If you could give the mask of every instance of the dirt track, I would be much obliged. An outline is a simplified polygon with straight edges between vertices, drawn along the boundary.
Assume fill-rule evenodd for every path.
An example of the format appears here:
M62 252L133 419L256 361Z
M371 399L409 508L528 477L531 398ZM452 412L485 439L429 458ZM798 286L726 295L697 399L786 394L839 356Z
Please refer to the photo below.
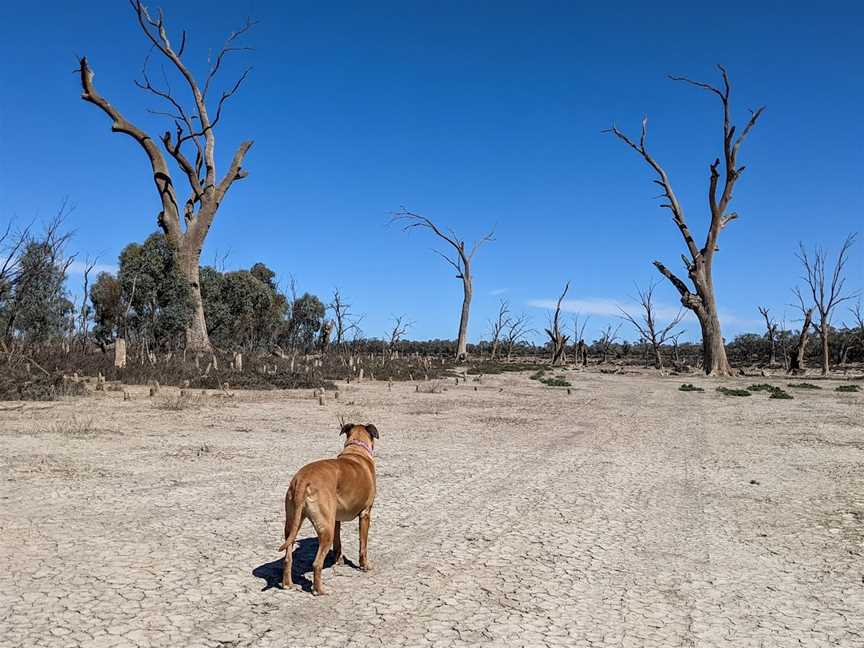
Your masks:
M161 409L139 389L128 403L116 392L0 413L0 643L4 646L543 646L864 646L864 394L835 394L833 382L789 400L723 397L705 380L706 393L679 393L681 379L575 374L571 396L517 374L491 377L437 394L417 394L413 384L341 385L342 396L322 407L307 394L238 392L232 400L209 396L179 412ZM279 590L282 499L291 474L304 463L339 451L338 415L379 426L379 491L370 534L371 574L345 566L324 571L327 597ZM316 542L307 524L294 566L308 577ZM356 562L357 523L342 525L345 554Z

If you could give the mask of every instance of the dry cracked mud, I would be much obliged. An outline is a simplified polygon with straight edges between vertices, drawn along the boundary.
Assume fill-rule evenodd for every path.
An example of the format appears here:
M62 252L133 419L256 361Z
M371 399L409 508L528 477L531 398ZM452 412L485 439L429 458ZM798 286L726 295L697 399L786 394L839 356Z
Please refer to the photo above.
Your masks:
M571 372L572 393L538 384L524 375L491 376L437 393L417 393L411 383L340 385L341 395L322 406L307 392L238 392L231 400L210 394L177 402L169 388L154 400L137 388L129 402L113 392L0 412L0 645L68 647L191 646L576 646L580 647L765 646L864 646L864 394L838 394L829 389L795 394L795 401L727 397L715 392L716 381L696 379L706 393L679 393L680 379ZM317 540L305 524L294 563L306 592L280 590L283 495L290 477L303 463L339 452L338 417L376 424L382 435L377 450L379 490L370 533L370 574L346 565L323 572L329 596L313 598L307 589ZM342 525L346 558L357 562L357 524Z

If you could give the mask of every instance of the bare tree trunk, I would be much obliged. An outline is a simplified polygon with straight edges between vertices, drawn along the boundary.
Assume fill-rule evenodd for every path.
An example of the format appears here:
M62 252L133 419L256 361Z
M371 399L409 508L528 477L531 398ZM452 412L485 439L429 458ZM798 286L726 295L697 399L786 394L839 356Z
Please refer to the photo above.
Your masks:
M212 350L207 330L200 287L200 248L189 250L184 247L178 256L179 269L188 282L192 304L192 311L191 318L186 331L186 348L194 352L207 352Z
M822 318L820 325L821 357L822 366L821 369L821 374L824 376L828 376L830 369L829 346L829 330L828 323L825 318Z
M707 316L704 321L700 318L703 342L703 354L704 370L707 375L716 376L728 376L733 375L732 369L728 361L718 318L715 311L711 316Z
M805 353L809 330L812 319L812 309L805 310L804 318L795 354L790 360L788 373L802 373L805 368Z
M463 275L463 302L461 312L457 344L457 348L456 355L458 359L467 359L467 331L473 288L470 273L470 264L465 264Z
M660 370L663 368L663 364L660 346L657 344L653 344L654 358L654 365L655 369Z

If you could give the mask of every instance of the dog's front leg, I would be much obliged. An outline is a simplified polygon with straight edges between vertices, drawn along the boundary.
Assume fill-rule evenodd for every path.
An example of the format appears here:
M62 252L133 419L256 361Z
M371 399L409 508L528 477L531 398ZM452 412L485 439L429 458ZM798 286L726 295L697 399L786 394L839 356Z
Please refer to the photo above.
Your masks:
M367 545L369 528L371 520L371 508L360 513L359 526L359 565L361 570L368 572L371 568L367 555Z
M341 522L337 521L335 524L333 547L334 559L334 566L344 564L341 541Z

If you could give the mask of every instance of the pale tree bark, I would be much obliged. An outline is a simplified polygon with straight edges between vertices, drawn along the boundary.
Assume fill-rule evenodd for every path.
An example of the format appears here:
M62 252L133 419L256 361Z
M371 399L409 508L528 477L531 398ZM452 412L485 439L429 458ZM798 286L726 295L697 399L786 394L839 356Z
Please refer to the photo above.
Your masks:
M829 271L828 264L828 252L817 245L811 258L803 244L799 243L798 257L804 270L803 279L807 284L815 309L820 317L816 327L820 334L821 350L821 373L826 376L830 370L829 342L831 317L836 306L857 296L845 291L845 269L850 249L856 240L856 233L847 236L840 248L833 270ZM800 293L798 293L799 299L803 303Z
M732 125L730 111L730 97L731 85L725 69L719 65L723 83L723 88L681 77L669 77L710 91L720 98L723 109L723 179L720 173L721 159L717 158L710 166L708 198L710 213L710 222L704 245L700 248L696 243L686 222L684 213L665 170L650 154L646 147L647 117L643 119L639 143L633 141L615 126L608 130L638 153L653 170L659 179L653 181L661 187L665 201L661 206L669 209L687 247L689 255L681 255L692 285L692 289L661 262L653 261L656 267L675 287L681 295L681 303L697 316L702 333L704 369L707 375L733 375L727 359L719 318L713 281L713 264L720 232L730 222L739 216L735 213L726 212L732 199L733 188L744 170L744 166L739 166L737 158L740 147L764 111L764 106L754 111L743 129L736 138L736 127Z
M813 307L807 308L802 299L800 306L803 317L802 325L794 352L790 359L789 366L786 373L800 374L805 372L806 367L806 361L805 356L809 330L812 324Z
M463 289L463 297L457 341L456 358L462 360L467 358L467 334L473 290L472 261L479 248L486 243L494 240L494 229L480 239L473 243L469 251L466 247L465 241L459 238L452 229L443 230L427 217L403 209L392 215L391 222L403 222L405 232L415 228L428 229L454 249L456 256L450 256L439 251L434 251L456 270L456 277L462 281Z
M769 365L774 366L776 363L776 351L777 323L770 316L769 309L766 307L758 307L758 310L765 320L766 326L766 335L770 344L770 350Z
M652 349L654 357L654 367L659 370L663 368L662 347L668 339L682 332L673 333L673 329L675 329L684 317L683 309L679 310L667 325L662 327L658 324L657 319L656 307L654 301L654 292L657 286L656 282L651 282L645 290L636 285L637 294L642 312L638 318L620 308L623 317L633 326Z
M566 345L569 337L563 333L560 323L561 305L569 289L570 282L568 281L565 285L564 289L557 301L556 308L546 332L550 339L552 354L551 362L552 366L557 366L566 363Z
M202 88L182 59L187 35L183 32L177 50L171 43L161 10L156 18L152 18L140 0L129 0L138 23L155 50L159 52L179 74L192 94L193 106L188 109L175 97L167 83L165 88L155 87L148 77L146 59L138 87L166 102L168 110L155 113L172 119L175 132L166 131L160 138L164 149L188 181L190 192L182 207L165 157L151 136L124 117L121 112L99 93L93 83L94 74L86 57L79 58L82 99L99 107L112 121L112 131L128 135L138 143L147 155L161 204L157 222L176 254L179 269L189 284L193 304L192 315L186 336L187 349L197 351L211 350L201 298L199 274L201 250L216 213L234 182L246 177L247 173L241 166L252 141L245 141L240 144L224 174L218 178L215 156L215 128L221 118L224 104L239 88L251 69L246 69L231 87L222 92L211 117L207 95L226 55L248 49L237 44L237 39L254 26L250 21L229 36L221 50L209 61L210 67ZM190 147L195 161L186 155Z

